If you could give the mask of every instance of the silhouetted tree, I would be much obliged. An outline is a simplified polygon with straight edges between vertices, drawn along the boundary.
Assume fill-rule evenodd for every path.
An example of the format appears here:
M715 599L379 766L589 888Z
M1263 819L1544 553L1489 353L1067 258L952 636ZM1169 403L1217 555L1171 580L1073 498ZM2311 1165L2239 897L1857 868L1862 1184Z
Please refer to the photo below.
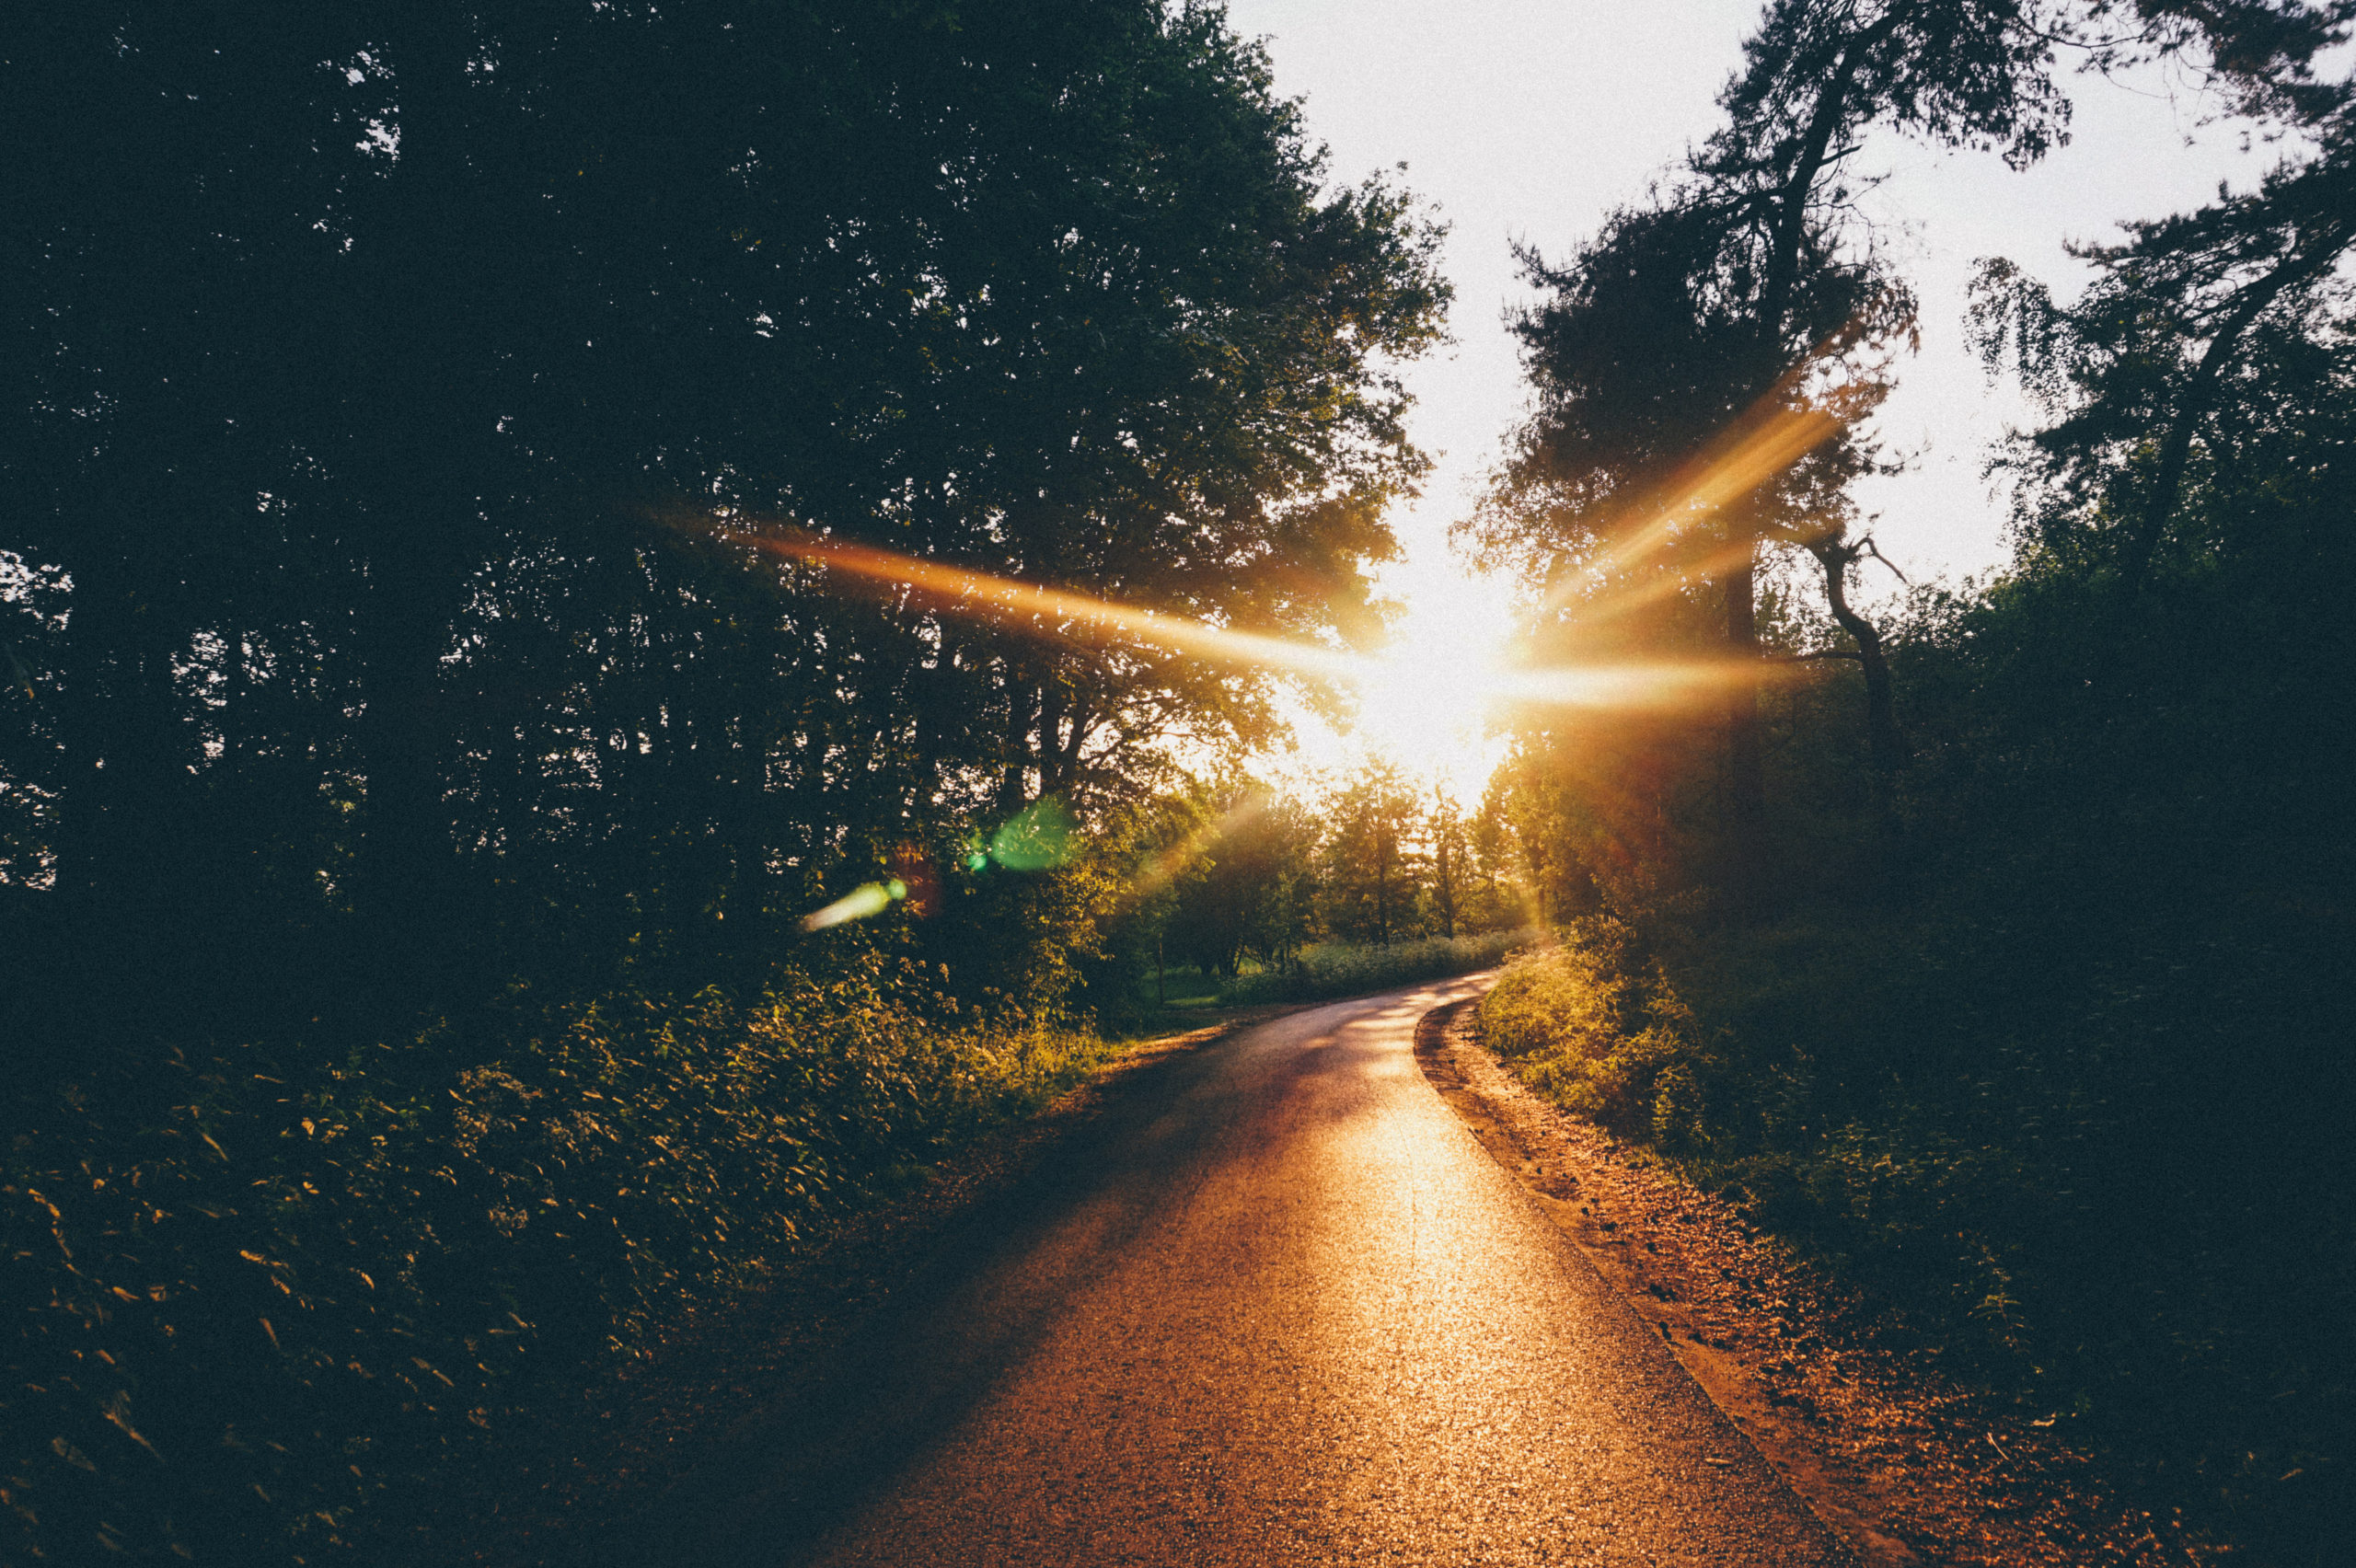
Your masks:
M38 983L6 987L57 1063L161 1030L240 1034L462 1007L517 976L593 986L622 970L747 979L799 948L798 916L917 847L944 886L917 940L974 985L1009 990L991 955L1067 940L1018 911L1040 879L964 870L964 841L1045 795L1107 811L1161 784L1172 742L1238 752L1273 733L1268 676L1135 644L1074 646L1051 622L967 619L696 537L699 518L764 519L1263 630L1366 630L1364 563L1391 548L1381 510L1420 474L1392 363L1434 340L1444 299L1430 226L1382 183L1334 186L1259 56L1208 7L1105 0L886 6L813 0L754 11L696 0L654 10L579 4L509 15L433 6L367 16L249 6L233 17L98 6L45 15L11 38L0 122L16 155L5 225L10 439L0 450L0 542L26 582L6 609L17 689L5 759L12 955Z

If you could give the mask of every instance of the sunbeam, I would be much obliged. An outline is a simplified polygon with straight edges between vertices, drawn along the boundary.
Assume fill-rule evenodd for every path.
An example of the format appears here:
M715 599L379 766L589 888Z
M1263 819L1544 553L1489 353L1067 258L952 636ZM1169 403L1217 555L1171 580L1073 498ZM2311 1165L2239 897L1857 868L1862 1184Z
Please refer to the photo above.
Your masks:
M936 612L1000 622L1009 615L1030 617L1040 634L1094 644L1119 637L1225 663L1343 682L1376 706L1400 691L1421 694L1409 707L1439 708L1460 714L1497 703L1592 708L1675 708L1730 684L1773 678L1774 673L1750 662L1721 659L1638 663L1584 663L1540 668L1514 668L1477 659L1446 665L1415 662L1412 655L1368 656L1303 641L1218 627L1195 618L1139 608L1066 590L1044 587L775 525L756 528L738 515L703 521L702 531L721 540L918 593ZM1731 460L1750 467L1768 452L1791 450L1796 438L1788 432L1773 443L1745 443Z
M1783 473L1843 428L1844 421L1819 407L1793 408L1776 401L1784 390L1780 386L1701 453L1679 467L1663 484L1623 511L1652 511L1654 518L1620 537L1600 554L1549 588L1542 609L1558 609L1584 586L1603 582L1613 571L1624 570L1662 549L1683 525L1735 502ZM1636 592L1646 602L1734 565L1748 553L1747 547L1723 552L1659 585Z

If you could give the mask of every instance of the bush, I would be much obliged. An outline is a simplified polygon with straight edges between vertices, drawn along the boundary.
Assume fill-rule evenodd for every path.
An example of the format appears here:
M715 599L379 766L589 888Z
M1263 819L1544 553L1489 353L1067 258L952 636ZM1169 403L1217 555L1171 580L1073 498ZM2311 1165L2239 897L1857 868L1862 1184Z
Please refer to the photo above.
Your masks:
M1711 1114L1723 1075L1692 1012L1653 960L1644 957L1630 928L1606 916L1573 921L1560 944L1518 957L1481 1003L1478 1017L1484 1039L1530 1086L1619 1136L1651 1142L1666 1149L1690 1152L1709 1147L1720 1135Z
M1761 1224L1875 1274L2005 1354L2023 1351L2021 1303L2005 1293L2041 1235L2062 1221L2044 1193L2069 1184L2029 1168L2038 1127L2056 1123L2069 1092L2050 1080L1998 1079L1987 1067L1958 1080L1915 996L1867 978L1880 959L1896 970L1900 957L1865 930L1833 931L1818 917L1698 934L1661 917L1639 924L1596 916L1571 923L1560 946L1516 959L1479 1008L1483 1038L1525 1082L1573 1112L1679 1163L1697 1182L1740 1198Z
M1484 1040L1540 1092L1665 1158L1697 1184L1738 1199L1755 1220L1880 1294L1950 1351L1946 1366L2045 1410L2075 1412L2088 1438L2135 1454L2160 1497L2180 1497L2186 1474L2212 1489L2217 1530L2246 1531L2281 1562L2305 1562L2347 1515L2356 1365L2339 1328L2356 1301L2346 1143L2331 1131L2348 1103L2343 1064L2317 1049L2320 954L2247 936L2230 906L2204 910L2194 940L2167 929L2168 909L2098 921L2069 896L1997 899L1967 883L1902 909L1802 908L1754 924L1696 927L1660 912L1572 922L1558 947L1517 957L1479 1008Z

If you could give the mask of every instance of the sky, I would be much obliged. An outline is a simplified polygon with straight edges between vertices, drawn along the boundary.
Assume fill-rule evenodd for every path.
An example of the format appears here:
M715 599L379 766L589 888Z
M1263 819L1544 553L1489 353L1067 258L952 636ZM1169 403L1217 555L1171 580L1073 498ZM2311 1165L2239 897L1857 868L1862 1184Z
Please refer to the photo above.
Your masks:
M1307 131L1331 149L1330 178L1345 183L1404 162L1403 182L1451 225L1442 265L1456 289L1451 346L1408 368L1414 439L1438 461L1420 502L1392 515L1406 558L1381 571L1385 591L1406 605L1390 686L1369 695L1357 737L1342 736L1302 714L1300 755L1271 764L1288 781L1354 762L1369 745L1474 796L1501 746L1478 733L1477 676L1507 632L1508 585L1478 582L1452 558L1448 540L1525 400L1506 313L1532 296L1515 272L1512 242L1565 257L1718 123L1715 100L1761 7L1749 0L1229 0L1233 29L1265 41L1280 94L1303 100ZM1923 345L1878 417L1887 449L1911 455L1909 472L1865 485L1858 495L1879 547L1916 581L1981 573L2004 560L2004 505L1981 475L1992 443L2033 413L2011 387L1991 385L1962 340L1965 289L1978 257L2005 255L2067 297L2087 275L2064 245L2114 238L2117 222L2201 205L2225 179L2246 187L2275 157L2232 125L2201 123L2212 106L2182 82L2152 71L2122 82L2065 74L2075 106L2071 144L2023 174L1991 155L1949 153L1887 135L1870 144L1857 167L1887 176L1868 207L1921 296Z

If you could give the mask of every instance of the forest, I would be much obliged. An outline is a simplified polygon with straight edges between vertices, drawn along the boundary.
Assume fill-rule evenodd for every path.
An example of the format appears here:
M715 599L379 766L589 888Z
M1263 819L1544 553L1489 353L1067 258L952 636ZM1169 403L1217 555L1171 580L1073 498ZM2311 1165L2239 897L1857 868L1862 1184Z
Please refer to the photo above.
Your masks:
M83 4L21 17L0 62L6 407L0 421L0 1223L6 1236L0 1554L10 1561L392 1562L421 1498L512 1422L751 1290L832 1222L1080 1081L1189 999L1284 1003L1512 961L1478 1010L1484 1038L1532 1085L1861 1281L1974 1378L2066 1419L2222 1554L2325 1563L2356 1509L2356 1152L2347 1025L2356 432L2356 0L1768 0L1707 136L1570 255L1520 254L1538 301L1514 319L1530 399L1458 543L1520 588L1504 763L1474 805L1378 761L1310 796L1255 778L1297 699L1347 718L1336 668L1382 644L1392 513L1426 478L1401 368L1447 342L1442 220L1398 178L1341 178L1253 44L1209 0L837 0L326 7L267 1L230 9ZM2280 156L2265 181L2085 248L2096 281L2073 297L1992 256L1973 290L1974 346L2043 411L1992 458L2013 500L2010 563L1980 580L1916 585L1881 561L1854 489L1889 463L1870 418L1905 369L1922 307L1865 206L1858 148L1883 133L2034 164L2064 140L2078 79L2161 61ZM1562 672L1683 671L1628 702L1551 700Z

